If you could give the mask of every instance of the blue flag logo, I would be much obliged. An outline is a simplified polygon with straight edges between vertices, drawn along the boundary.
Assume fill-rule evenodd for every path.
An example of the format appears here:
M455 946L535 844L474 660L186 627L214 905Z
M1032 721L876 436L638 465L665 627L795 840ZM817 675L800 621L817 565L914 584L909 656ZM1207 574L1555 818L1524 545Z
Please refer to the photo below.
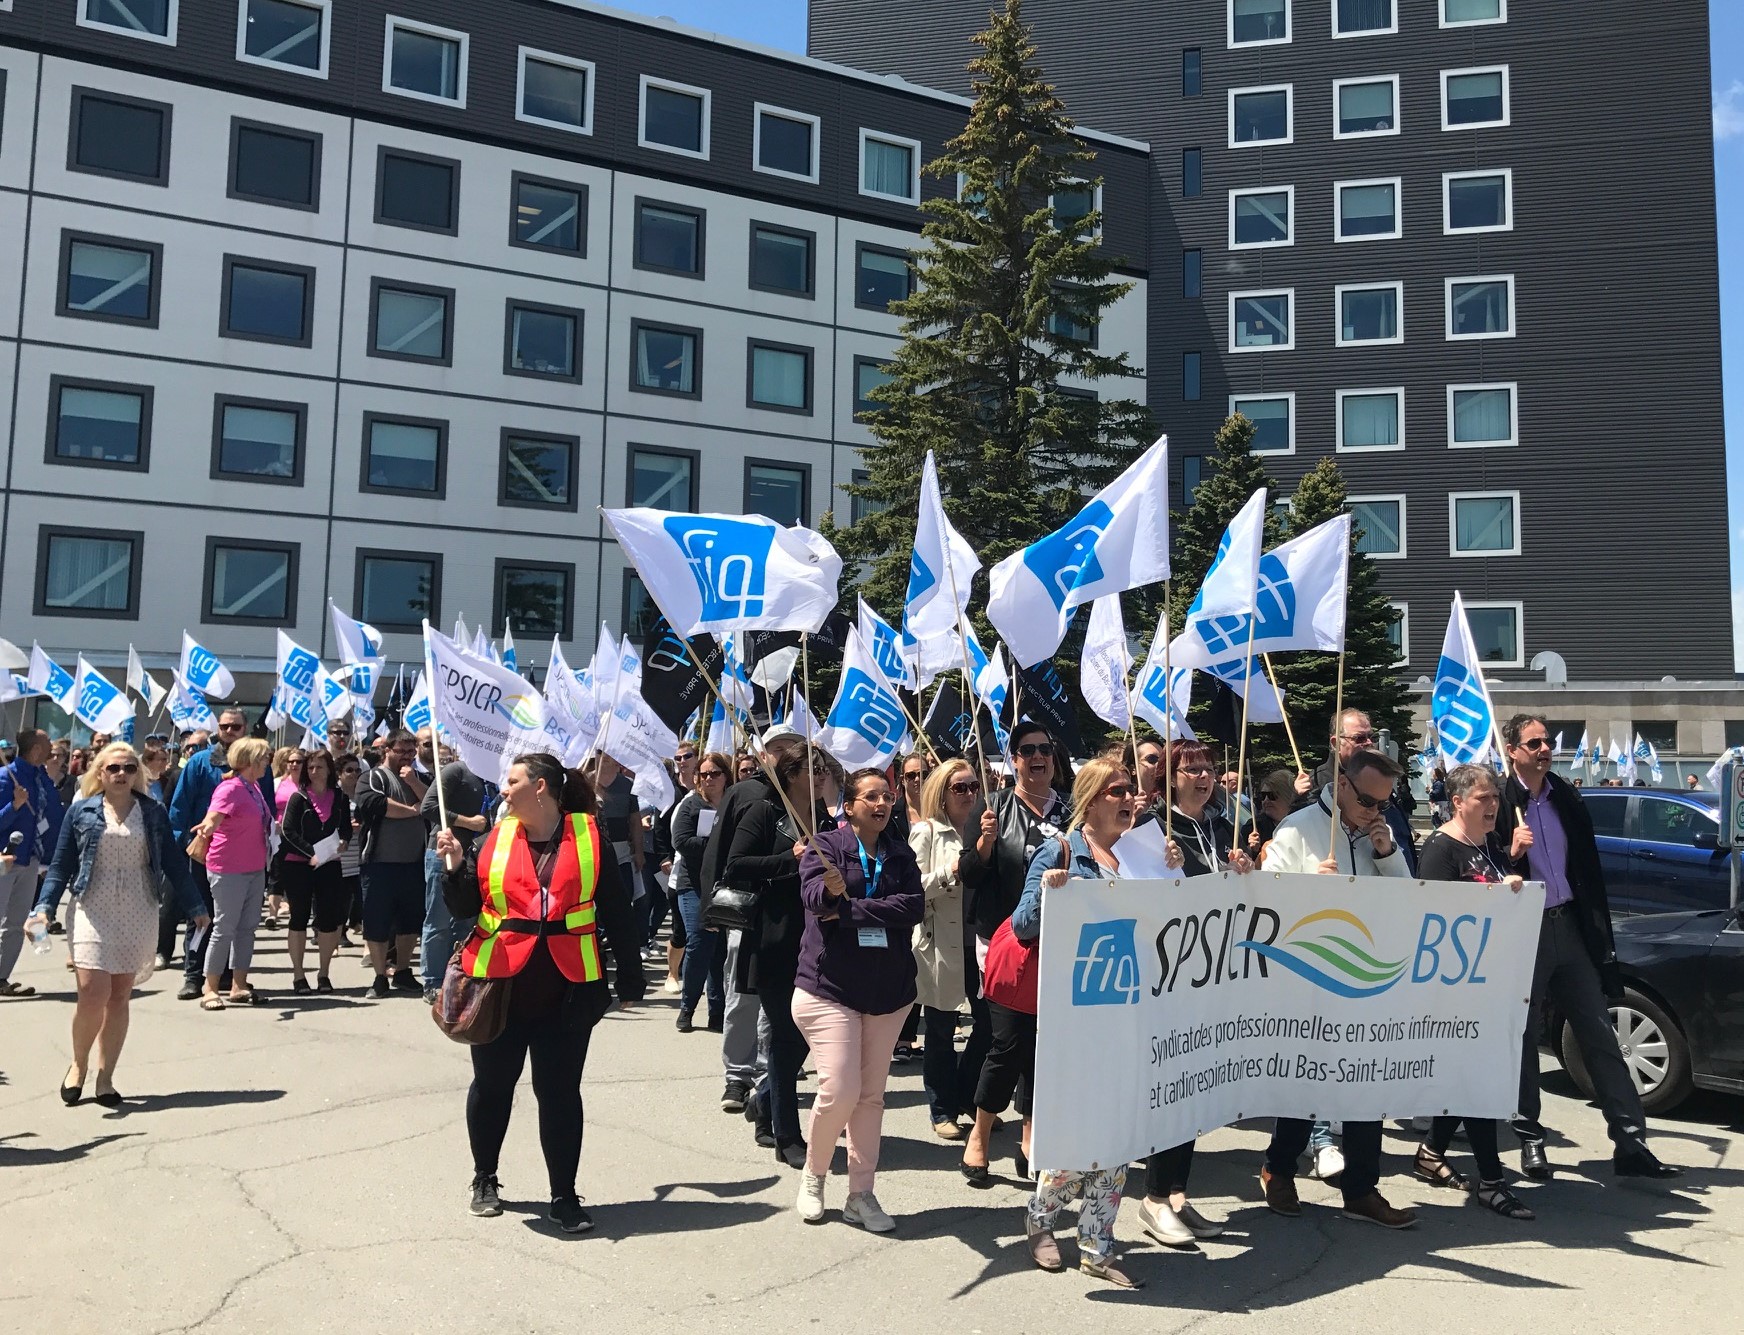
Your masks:
M916 551L911 556L910 577L905 601L910 607L937 583L937 578Z
M1057 612L1063 608L1068 595L1103 578L1104 572L1097 558L1096 546L1114 516L1110 507L1098 497L1086 505L1072 521L1024 550L1022 560L1047 592Z
M724 621L762 615L764 608L766 567L775 531L769 526L727 519L679 515L667 517L662 524L683 554L702 599L700 621Z
M906 729L906 720L899 702L869 676L858 668L848 668L844 674L841 692L825 723L829 727L839 727L856 733L875 749L895 751Z
M209 690L216 676L224 670L222 663L209 651L196 644L191 644L187 653L187 673L185 678L190 686L203 692Z
M1135 943L1136 919L1126 919L1082 924L1072 979L1072 1002L1073 1006L1136 1005L1140 1000L1141 980L1138 954Z
M281 670L281 681L288 690L301 695L307 695L312 691L319 661L315 655L298 646L286 659Z
M869 647L878 666L892 681L901 682L907 678L907 668L901 655L896 632L880 619L874 617L871 621L872 639Z
M1295 589L1284 564L1273 553L1265 553L1260 560L1255 595L1257 617L1250 631L1250 617L1245 613L1193 619L1203 597L1203 587L1189 612L1189 623L1214 655L1237 656L1245 654L1250 640L1268 640L1293 636L1298 607ZM1227 531L1211 570L1216 569L1228 547Z
M1474 763L1488 743L1494 727L1486 694L1474 672L1459 661L1445 655L1440 658L1432 695L1432 720L1444 757L1453 764Z
M94 675L86 675L83 681L76 707L76 715L92 726L101 719L106 708L120 695L120 691L110 683Z
M75 678L58 664L51 660L45 689L48 696L57 703L65 701L75 688Z
M419 697L404 714L402 725L408 730L415 732L431 726L431 713L429 696L426 694Z

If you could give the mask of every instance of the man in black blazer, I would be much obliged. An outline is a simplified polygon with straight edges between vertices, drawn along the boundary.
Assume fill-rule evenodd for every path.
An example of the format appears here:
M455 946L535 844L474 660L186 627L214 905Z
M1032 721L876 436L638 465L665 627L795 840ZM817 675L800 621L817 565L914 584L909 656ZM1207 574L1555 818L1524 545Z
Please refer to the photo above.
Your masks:
M1495 828L1510 853L1513 872L1546 885L1546 906L1539 940L1524 1047L1519 1108L1513 1125L1522 1145L1522 1172L1541 1181L1552 1174L1544 1149L1537 1042L1547 998L1553 997L1574 1031L1614 1144L1613 1167L1618 1176L1665 1178L1680 1176L1681 1169L1660 1162L1647 1146L1643 1107L1619 1048L1606 1001L1622 995L1605 884L1590 817L1577 790L1552 772L1552 746L1544 718L1518 713L1502 729L1510 770Z

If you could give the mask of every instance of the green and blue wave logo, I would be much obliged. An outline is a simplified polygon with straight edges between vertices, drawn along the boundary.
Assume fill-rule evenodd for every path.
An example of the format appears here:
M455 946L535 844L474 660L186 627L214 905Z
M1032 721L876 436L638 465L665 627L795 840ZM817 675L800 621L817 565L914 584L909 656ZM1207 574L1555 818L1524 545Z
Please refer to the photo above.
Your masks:
M1359 999L1383 994L1398 982L1406 970L1405 960L1387 961L1377 957L1375 938L1360 918L1347 910L1334 908L1311 913L1290 927L1281 941L1273 945L1250 940L1241 944L1325 990L1342 997Z

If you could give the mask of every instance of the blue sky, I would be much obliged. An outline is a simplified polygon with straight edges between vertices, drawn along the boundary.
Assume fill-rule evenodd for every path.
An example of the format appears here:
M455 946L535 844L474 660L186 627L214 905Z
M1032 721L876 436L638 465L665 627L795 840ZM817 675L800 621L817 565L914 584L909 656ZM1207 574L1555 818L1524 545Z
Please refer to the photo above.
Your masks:
M1711 61L1719 219L1725 220L1719 232L1722 331L1728 449L1730 557L1735 665L1744 672L1744 222L1744 120L1744 4L1737 0L1710 0ZM647 14L669 16L680 23L797 52L806 49L806 0L614 0L618 7Z

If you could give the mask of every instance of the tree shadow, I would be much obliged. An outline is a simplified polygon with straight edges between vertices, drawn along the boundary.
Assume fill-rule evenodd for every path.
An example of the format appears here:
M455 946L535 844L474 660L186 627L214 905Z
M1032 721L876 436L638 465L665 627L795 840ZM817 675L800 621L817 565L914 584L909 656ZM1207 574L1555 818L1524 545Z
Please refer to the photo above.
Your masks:
M10 1143L17 1140L34 1138L37 1133L26 1132L0 1138L0 1167L39 1168L76 1161L85 1157L95 1150L114 1142L143 1135L143 1132L118 1132L97 1136L77 1145L61 1148L22 1146Z
M114 1117L133 1113L196 1108L204 1108L269 1103L284 1098L287 1091L277 1089L239 1090L198 1090L124 1097L122 1104L107 1115Z

